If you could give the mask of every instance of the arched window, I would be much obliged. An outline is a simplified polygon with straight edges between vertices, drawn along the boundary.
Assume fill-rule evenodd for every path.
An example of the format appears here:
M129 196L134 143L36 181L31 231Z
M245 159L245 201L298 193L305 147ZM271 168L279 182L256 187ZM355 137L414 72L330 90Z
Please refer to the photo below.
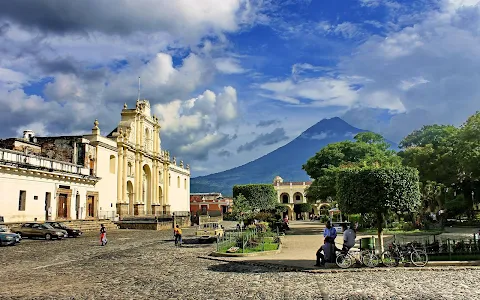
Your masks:
M114 155L110 155L110 173L115 174L115 157Z
M180 178L181 177L177 176L177 187L180 188Z
M171 186L171 176L169 173L168 181L168 185Z
M184 182L184 189L187 189L187 180L185 177Z

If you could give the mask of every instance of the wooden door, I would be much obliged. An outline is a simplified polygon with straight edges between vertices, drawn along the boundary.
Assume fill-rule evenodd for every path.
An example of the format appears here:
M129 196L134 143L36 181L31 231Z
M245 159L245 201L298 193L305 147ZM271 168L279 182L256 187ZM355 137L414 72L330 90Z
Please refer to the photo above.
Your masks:
M67 203L67 195L63 194L60 194L58 198L57 213L57 217L66 219L68 217L68 213L67 208L68 210Z
M94 200L94 196L88 196L87 201L87 217L91 217L91 218L95 217L94 211L95 213Z

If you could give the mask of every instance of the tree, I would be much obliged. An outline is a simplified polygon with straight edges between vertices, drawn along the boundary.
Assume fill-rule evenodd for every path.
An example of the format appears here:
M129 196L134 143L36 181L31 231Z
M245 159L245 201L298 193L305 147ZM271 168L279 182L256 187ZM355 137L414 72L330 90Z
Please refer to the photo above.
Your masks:
M480 112L477 113L469 117L468 119L461 127L458 134L458 145L457 150L458 155L460 164L464 172L462 175L471 179L476 180L480 179L480 131Z
M435 124L433 125L429 125L423 126L420 130L416 130L407 136L400 142L399 147L403 149L414 147L424 147L431 144L435 148L437 148L450 143L455 140L458 130L455 126L449 125L439 125Z
M460 170L457 152L458 136L459 131L456 127L449 125L430 125L424 126L419 130L416 130L407 136L400 142L400 147L404 150L398 153L404 165L419 169L420 182L432 181L450 185L458 181Z
M406 167L367 167L365 168L347 168L338 171L337 178L337 197L340 210L344 213L351 214L365 214L369 213L374 214L376 218L378 235L380 245L380 249L383 253L383 228L385 217L388 213L399 213L414 212L421 204L420 192L418 180L419 178L417 169Z
M423 203L423 207L431 212L435 212L440 209L444 208L443 198L441 197L445 188L443 184L432 181L428 181L425 183L420 183L420 187L421 195Z
M246 198L241 194L238 194L234 199L234 204L232 210L232 214L237 221L241 221L245 220L250 219L253 214L253 210L251 206L249 204Z
M344 141L330 144L323 148L307 161L302 167L313 180L312 184L307 191L307 197L310 203L320 199L325 199L329 196L333 198L337 193L335 185L336 181L336 173L340 168L351 167L363 167L375 165L390 166L397 166L401 165L401 160L393 150L389 150L389 145L382 136L371 132L360 132L354 138L355 141Z
M233 198L238 197L240 194L244 196L249 206L254 210L264 211L274 209L278 203L277 198L277 193L274 188L273 184L249 184L245 185L235 185L233 188Z
M311 204L307 203L299 203L294 205L294 209L295 213L302 213L311 212L312 208Z

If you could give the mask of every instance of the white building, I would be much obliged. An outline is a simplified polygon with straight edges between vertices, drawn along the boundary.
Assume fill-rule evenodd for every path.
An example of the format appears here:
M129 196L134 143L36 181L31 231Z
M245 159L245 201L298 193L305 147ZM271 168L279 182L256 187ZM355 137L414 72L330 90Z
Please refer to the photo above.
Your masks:
M11 222L86 219L104 219L119 216L169 214L176 211L189 212L190 176L190 167L182 162L178 165L174 156L171 160L169 152L161 149L159 120L150 114L150 105L147 100L137 101L135 109L127 109L126 104L122 111L119 126L106 137L101 135L98 121L95 121L92 133L84 136L38 137L30 130L25 131L23 139L8 139L0 141L0 222L2 217L6 223Z

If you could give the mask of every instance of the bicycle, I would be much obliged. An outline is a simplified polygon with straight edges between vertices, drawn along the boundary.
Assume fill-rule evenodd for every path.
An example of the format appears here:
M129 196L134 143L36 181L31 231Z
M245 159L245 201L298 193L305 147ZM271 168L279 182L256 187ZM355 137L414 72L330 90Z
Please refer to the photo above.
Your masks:
M336 256L336 262L337 266L341 268L346 269L350 267L356 263L372 268L378 266L380 260L373 250L353 250L351 249L346 252L342 252ZM352 253L353 252L358 253L358 257Z
M394 267L398 266L402 262L407 261L408 257L412 264L418 267L424 267L428 262L428 257L427 253L423 250L416 249L412 244L413 243L408 243L403 249L397 244L394 242L390 245L390 249L384 251L381 255L382 262L385 266L390 267Z

